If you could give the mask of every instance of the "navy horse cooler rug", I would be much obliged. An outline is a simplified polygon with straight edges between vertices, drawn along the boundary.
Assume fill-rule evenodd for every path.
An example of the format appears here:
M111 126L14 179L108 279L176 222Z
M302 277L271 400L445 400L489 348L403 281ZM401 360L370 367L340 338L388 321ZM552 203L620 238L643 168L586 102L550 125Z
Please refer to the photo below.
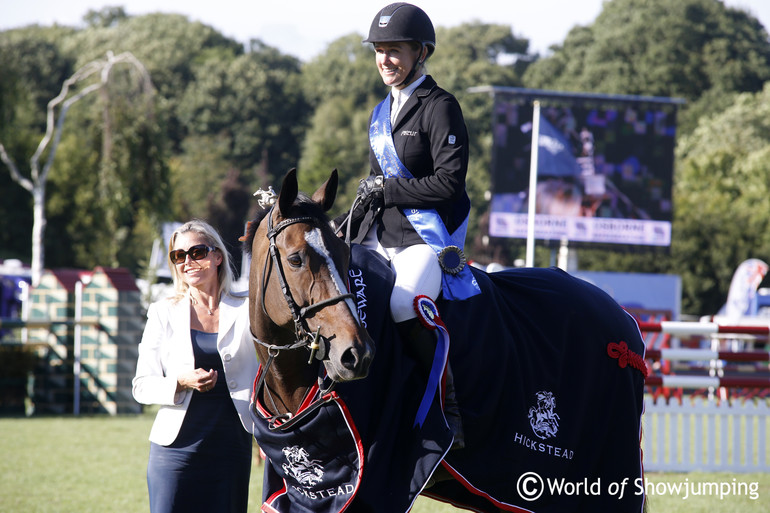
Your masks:
M641 511L644 497L639 494L642 471L639 443L645 374L644 347L636 322L603 291L557 269L522 269L489 274L472 269L483 293L463 301L439 302L440 315L450 334L449 358L454 374L455 391L463 419L466 449L449 450L453 439L437 401L432 404L422 425L414 424L425 386L412 360L407 357L387 309L393 278L387 263L377 255L357 245L352 246L349 287L356 294L360 316L378 347L368 378L338 385L328 393L319 388L309 401L307 411L285 429L271 428L257 390L252 410L255 437L268 458L264 473L263 512L407 512L420 494L476 511L562 512L577 511ZM443 465L454 478L425 487L438 465Z

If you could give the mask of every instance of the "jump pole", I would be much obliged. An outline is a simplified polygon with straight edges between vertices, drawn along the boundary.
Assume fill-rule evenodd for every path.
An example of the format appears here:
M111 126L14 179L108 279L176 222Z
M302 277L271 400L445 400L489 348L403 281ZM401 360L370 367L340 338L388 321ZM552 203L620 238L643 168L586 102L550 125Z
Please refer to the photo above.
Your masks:
M664 348L662 349L648 349L645 353L645 358L657 360L682 361L719 360L737 362L753 362L770 361L770 352L764 351L720 351L705 349L684 349Z
M638 322L640 331L645 332L657 332L679 336L701 335L705 336L721 334L736 334L760 336L765 336L770 335L770 326L766 325L745 325L741 326L731 325L722 325L711 322L662 321L658 323L646 322Z
M758 377L724 377L702 376L664 375L651 375L646 378L645 385L650 386L661 386L667 388L686 388L690 389L711 388L770 388L770 378Z

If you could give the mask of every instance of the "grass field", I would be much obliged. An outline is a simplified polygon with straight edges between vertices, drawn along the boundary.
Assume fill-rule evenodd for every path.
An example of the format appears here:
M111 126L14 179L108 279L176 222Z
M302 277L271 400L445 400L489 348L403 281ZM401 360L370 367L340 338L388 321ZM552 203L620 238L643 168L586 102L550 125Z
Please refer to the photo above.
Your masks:
M7 513L105 513L109 512L144 513L148 508L145 474L149 445L147 438L152 421L151 413L137 416L107 416L6 418L0 419L0 511ZM649 497L650 512L705 513L767 513L770 509L770 474L720 474L690 473L686 474L650 474L647 479L654 494ZM747 492L739 496L730 494L720 498L719 494L685 496L685 490L708 490L711 483L725 483L734 489L741 486L745 489L757 483L755 500ZM262 469L256 460L252 472L249 512L259 512ZM417 513L446 513L462 511L428 499L418 499L413 511ZM671 490L677 487L683 487L680 493Z

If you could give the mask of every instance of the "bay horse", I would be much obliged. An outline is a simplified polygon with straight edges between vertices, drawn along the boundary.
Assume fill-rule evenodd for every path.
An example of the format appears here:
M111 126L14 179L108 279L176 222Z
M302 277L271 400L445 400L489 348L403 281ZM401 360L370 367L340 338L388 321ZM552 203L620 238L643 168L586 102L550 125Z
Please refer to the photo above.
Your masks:
M471 268L482 293L464 301L438 301L425 322L452 337L448 352L465 433L465 449L451 449L453 440L437 395L424 419L414 421L425 383L417 364L410 357L387 310L394 277L386 260L359 245L348 246L336 236L325 213L333 206L338 182L336 170L310 198L298 191L296 169L285 176L278 194L249 225L242 241L251 254L249 283L251 332L261 364L255 383L251 409L255 438L267 457L263 479L263 512L409 512L419 494L477 512L642 511L644 500L640 437L645 372L644 345L635 320L600 289L556 269L520 269L491 274Z

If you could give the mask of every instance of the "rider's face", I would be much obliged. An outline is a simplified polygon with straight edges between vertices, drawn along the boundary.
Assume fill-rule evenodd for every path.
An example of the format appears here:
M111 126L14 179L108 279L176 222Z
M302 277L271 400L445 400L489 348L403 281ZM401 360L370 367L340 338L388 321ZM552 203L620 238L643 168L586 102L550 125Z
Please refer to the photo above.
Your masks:
M419 56L419 50L415 50L411 44L407 42L389 42L387 43L375 43L374 46L377 68L385 85L390 86L395 86L398 90L408 85L403 82L413 67Z

